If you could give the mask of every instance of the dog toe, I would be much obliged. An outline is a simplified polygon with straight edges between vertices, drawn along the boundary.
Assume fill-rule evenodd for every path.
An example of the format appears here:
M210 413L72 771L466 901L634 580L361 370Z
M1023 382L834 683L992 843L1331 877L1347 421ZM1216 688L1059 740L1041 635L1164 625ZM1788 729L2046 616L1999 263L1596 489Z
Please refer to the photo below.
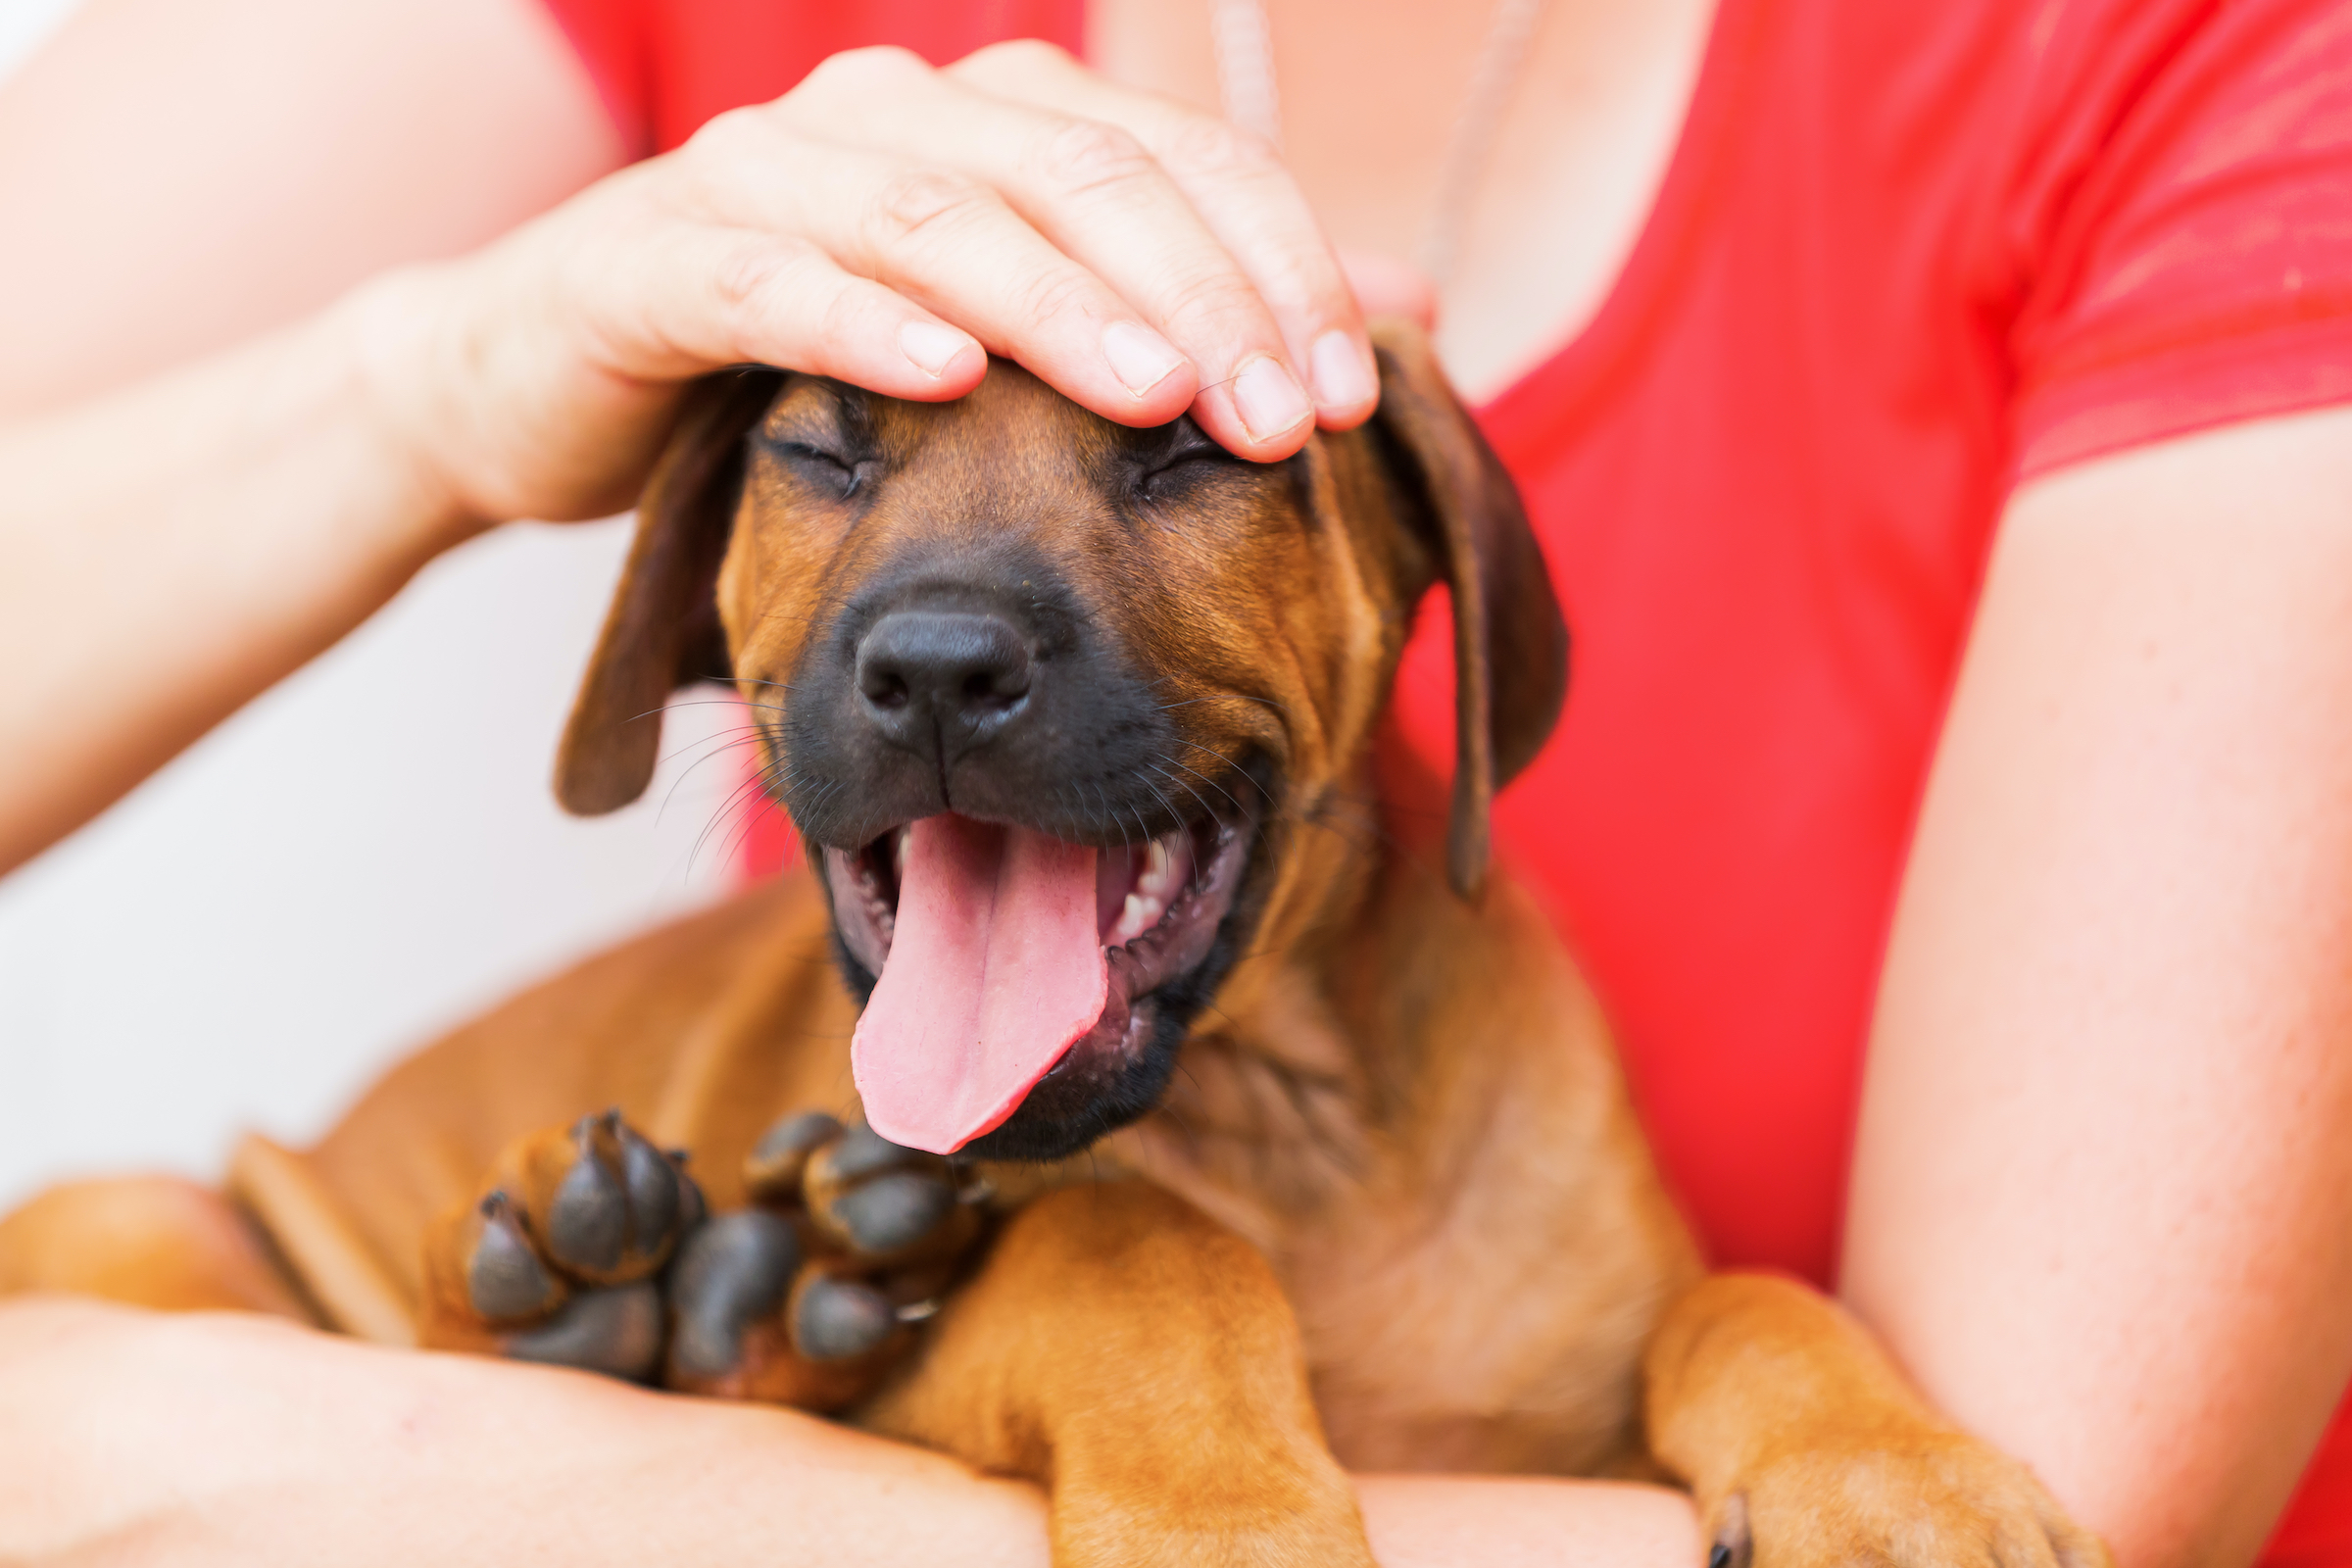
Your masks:
M1988 1560L2005 1568L2112 1568L2101 1543L2072 1523L2026 1467L1973 1437L1922 1420L1856 1433L1813 1435L1799 1446L1757 1464L1719 1508L1715 1555L1729 1568L1764 1561L1789 1568L1833 1568L1858 1562L1900 1564L1905 1568L1982 1568Z
M673 1382L719 1379L734 1371L743 1360L746 1329L778 1311L803 1257L793 1226L765 1210L750 1209L719 1216L692 1234L681 1249L668 1280L674 1325L669 1355Z
M648 1380L661 1360L663 1343L663 1303L660 1288L651 1281L588 1291L575 1296L540 1327L507 1337L503 1350L511 1358L586 1370L634 1381Z
M784 1117L768 1130L746 1158L744 1172L746 1192L758 1202L799 1202L808 1160L819 1148L843 1138L846 1129L836 1117L814 1109Z
M903 1166L919 1166L935 1162L944 1165L940 1156L890 1142L861 1120L847 1128L839 1140L821 1153L818 1172L811 1172L814 1179L845 1183Z
M863 1356L881 1348L899 1329L897 1310L880 1291L859 1280L820 1274L807 1280L796 1294L791 1314L792 1341L800 1353L814 1361L841 1361Z
M574 1275L599 1283L625 1283L658 1269L675 1245L687 1204L681 1194L682 1175L671 1161L612 1112L579 1118L561 1147L540 1154L543 1223L538 1227L552 1260Z
M878 1254L899 1252L923 1241L956 1209L956 1194L952 1184L937 1174L899 1171L885 1174L841 1195L831 1205L827 1215L844 1239L858 1251Z
M542 1262L521 1228L511 1199L503 1190L494 1190L476 1205L461 1244L466 1261L464 1274L467 1302L485 1321L496 1323L537 1318L561 1305L566 1294L564 1284Z
M808 1214L824 1241L871 1267L894 1266L948 1257L962 1251L980 1232L980 1217L961 1201L955 1166L941 1156L894 1144L861 1122L848 1127L836 1141L815 1148L806 1160L802 1192Z
M477 1199L438 1219L426 1235L420 1342L431 1348L483 1351L642 1377L659 1365L663 1337L662 1290L654 1280L684 1237L702 1225L707 1210L699 1186L683 1173L683 1160L651 1145L612 1111L519 1138L502 1152ZM647 1286L635 1295L615 1295L616 1287Z

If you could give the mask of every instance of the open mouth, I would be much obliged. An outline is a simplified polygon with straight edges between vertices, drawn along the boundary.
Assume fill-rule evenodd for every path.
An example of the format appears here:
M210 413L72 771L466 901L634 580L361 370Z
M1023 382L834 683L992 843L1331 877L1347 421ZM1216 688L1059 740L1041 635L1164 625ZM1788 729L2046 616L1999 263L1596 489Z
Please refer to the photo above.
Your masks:
M850 956L878 978L854 1039L853 1064L868 1122L892 1141L948 1154L1002 1125L1045 1079L1108 1078L1136 1065L1154 1036L1155 993L1203 965L1244 876L1250 833L1214 822L1186 826L1142 844L1102 849L1070 843L1033 829L942 814L900 826L856 851L824 850L838 931Z

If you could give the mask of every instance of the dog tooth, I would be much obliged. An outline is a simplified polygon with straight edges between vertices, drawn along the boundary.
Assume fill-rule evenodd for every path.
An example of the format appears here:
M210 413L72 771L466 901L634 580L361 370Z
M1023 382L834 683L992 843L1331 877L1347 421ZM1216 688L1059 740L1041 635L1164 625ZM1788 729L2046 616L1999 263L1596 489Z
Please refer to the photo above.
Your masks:
M1160 922L1168 906L1167 899L1141 890L1127 895L1120 917L1112 933L1109 947L1119 947L1149 932Z
M1156 838L1149 842L1147 863L1142 880L1149 884L1167 877L1171 863L1171 853L1166 839Z

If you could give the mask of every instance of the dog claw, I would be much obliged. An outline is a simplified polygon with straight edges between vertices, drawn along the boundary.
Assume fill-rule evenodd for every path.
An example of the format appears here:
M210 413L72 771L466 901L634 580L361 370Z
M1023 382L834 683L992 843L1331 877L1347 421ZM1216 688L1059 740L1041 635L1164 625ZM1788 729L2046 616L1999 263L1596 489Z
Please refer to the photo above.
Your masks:
M867 1353L882 1345L898 1327L895 1307L877 1289L858 1281L822 1276L809 1280L802 1289L792 1316L791 1335L800 1354L816 1361L845 1360Z
M1753 1553L1753 1543L1747 1515L1746 1497L1736 1493L1725 1499L1719 1515L1715 1537L1710 1549L1708 1568L1749 1568Z
M760 1208L721 1215L692 1234L681 1249L670 1277L669 1292L675 1318L669 1357L672 1369L694 1379L716 1379L734 1370L741 1358L744 1332L751 1324L777 1311L801 1262L801 1249L791 1224Z
M643 1381L655 1371L662 1348L663 1310L660 1288L651 1281L586 1292L572 1298L544 1326L507 1339L506 1354L516 1359L587 1370L634 1381Z

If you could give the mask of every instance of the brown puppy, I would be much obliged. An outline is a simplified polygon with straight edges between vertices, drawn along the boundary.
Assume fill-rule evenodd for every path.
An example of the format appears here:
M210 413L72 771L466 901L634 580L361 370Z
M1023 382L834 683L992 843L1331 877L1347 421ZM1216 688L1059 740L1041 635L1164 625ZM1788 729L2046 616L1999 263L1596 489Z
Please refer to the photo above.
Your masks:
M646 498L631 563L567 736L558 790L579 811L633 799L652 774L660 705L681 679L730 675L760 717L765 785L810 846L805 872L646 938L535 991L402 1064L311 1152L248 1144L234 1178L291 1278L207 1194L161 1183L63 1188L0 1225L0 1288L62 1284L156 1304L288 1309L297 1285L324 1322L359 1333L597 1366L691 1390L804 1402L1051 1486L1058 1563L1369 1562L1343 1467L1673 1474L1692 1487L1722 1563L2101 1563L2105 1556L2020 1467L1936 1417L1835 1305L1786 1280L1703 1274L1636 1127L1597 1008L1541 914L1507 883L1485 884L1487 798L1541 745L1560 702L1566 643L1514 493L1410 330L1385 330L1378 419L1266 468L1231 461L1188 424L1132 432L1086 415L1008 366L956 405L898 405L811 378L744 371L701 388ZM1453 593L1460 743L1451 799L1373 760L1386 695L1415 601L1439 579Z

